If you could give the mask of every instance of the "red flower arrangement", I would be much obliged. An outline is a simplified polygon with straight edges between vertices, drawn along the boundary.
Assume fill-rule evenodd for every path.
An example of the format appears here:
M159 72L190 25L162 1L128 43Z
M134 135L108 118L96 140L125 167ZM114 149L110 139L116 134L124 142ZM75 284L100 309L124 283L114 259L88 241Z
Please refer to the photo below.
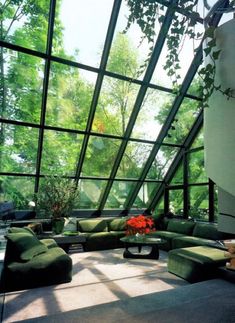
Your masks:
M145 234L155 231L153 218L150 216L140 215L136 217L132 217L126 221L126 235L134 235L137 233L141 234Z

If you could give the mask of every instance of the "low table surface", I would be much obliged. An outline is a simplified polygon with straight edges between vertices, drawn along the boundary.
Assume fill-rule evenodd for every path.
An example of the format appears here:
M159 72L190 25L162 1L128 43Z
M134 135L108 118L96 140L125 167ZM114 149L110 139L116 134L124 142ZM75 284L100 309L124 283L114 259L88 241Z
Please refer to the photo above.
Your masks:
M149 235L141 235L135 236L137 235L130 235L132 236L127 236L120 238L120 240L126 243L141 245L154 245L163 244L167 241L163 239L162 238L156 237Z
M71 235L55 234L51 231L45 231L39 235L38 236L39 239L54 239L57 243L66 244L73 244L86 242L86 237L83 235L79 234L75 235Z

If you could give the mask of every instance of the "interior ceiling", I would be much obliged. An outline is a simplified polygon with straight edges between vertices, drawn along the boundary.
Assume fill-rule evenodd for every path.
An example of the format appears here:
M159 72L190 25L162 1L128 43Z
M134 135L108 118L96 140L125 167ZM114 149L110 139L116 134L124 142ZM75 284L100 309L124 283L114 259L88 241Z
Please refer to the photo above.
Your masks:
M35 167L31 169L23 168L18 170L0 167L1 178L26 178L33 181L36 193L40 186L40 179L49 174L51 160L46 154L47 141L51 140L50 133L57 135L70 134L76 138L80 138L76 147L68 142L62 142L58 147L57 156L53 153L55 164L59 165L59 171L52 170L54 175L62 175L75 180L81 189L90 189L85 198L96 201L89 207L99 212L106 209L118 209L125 212L137 209L143 209L150 211L155 208L163 192L165 183L169 183L182 159L184 151L188 149L202 126L203 116L200 106L201 98L198 94L193 92L192 82L202 61L202 43L197 43L197 51L189 58L189 63L184 62L184 55L181 62L183 69L179 90L176 95L171 86L161 81L167 79L166 71L160 67L166 53L166 37L173 23L173 9L181 16L184 12L175 6L172 10L173 1L157 1L164 4L165 17L157 33L154 47L147 66L142 74L133 76L129 70L124 68L133 57L122 56L116 69L115 64L115 56L111 57L114 50L118 33L122 29L123 21L127 13L126 1L114 0L113 6L103 12L104 16L97 12L98 20L107 22L100 29L97 25L97 38L104 39L103 48L92 48L92 43L96 44L96 26L93 25L93 39L89 39L89 51L99 52L99 62L97 66L87 54L87 61L85 48L79 48L78 38L78 55L64 55L55 44L55 34L59 28L58 19L62 19L61 24L68 23L61 13L65 8L65 1L57 1L52 0L48 12L48 32L41 50L37 47L13 37L5 37L0 41L3 51L14 53L22 53L43 61L43 68L39 73L42 79L41 101L40 112L37 118L31 120L27 117L20 119L14 116L15 113L1 114L2 129L9 126L22 127L33 129L39 134L36 138ZM77 121L72 126L65 122L66 117L66 108L62 119L53 120L50 116L53 111L48 109L54 100L65 100L57 92L53 97L53 74L68 67L79 70L80 75L94 75L88 82L93 85L84 93L91 96L84 104L86 108L86 113L82 125ZM157 124L155 138L148 136L149 126L147 113L142 120L142 126L145 130L145 135L135 135L135 126L138 122L146 101L150 96L150 92L169 96L167 113L161 125ZM125 88L117 85L133 86L134 90L128 97L128 108L124 117L125 126L116 131L112 127L107 131L109 125L105 115L110 108L109 117L118 105L114 95ZM103 168L93 171L92 164L100 162L98 152L105 148L106 142L112 142L116 148L112 163L109 158L103 160ZM187 130L179 142L175 142L177 126L187 114L187 102L195 107L190 123L186 125ZM162 176L150 176L151 171L162 156L169 159L164 161L166 167L162 169ZM61 32L65 42L73 39L77 41L76 34L81 37L89 37L84 26L84 30L73 30L73 35L66 38L66 27ZM134 150L137 146L136 154L143 154L142 158L137 159L133 173L126 171L128 164L132 165L128 155L129 150L134 157ZM152 110L161 111L162 105L166 106L166 101L162 100L160 95L154 101L149 103ZM68 171L65 166L65 155L71 151L74 155L74 167ZM220 14L216 13L210 17L209 25L218 25L220 18ZM91 10L86 12L86 20L91 24L95 13ZM203 24L203 19L198 18L197 26L201 31ZM147 200L140 200L147 188L148 194ZM78 6L89 8L84 1L79 1ZM5 59L5 72L7 75L9 60ZM74 8L67 10L67 15L72 17ZM107 91L113 95L112 100L104 95ZM57 83L63 84L66 80L56 79ZM90 192L97 189L98 196ZM105 151L108 157L110 147ZM184 65L189 65L186 72ZM85 91L81 86L78 91ZM89 1L91 7L95 2ZM226 5L228 1L224 1L222 5ZM155 118L152 113L149 118ZM117 87L114 91L113 83ZM113 113L115 118L119 115ZM166 154L167 148L170 153ZM106 104L105 109L101 107Z

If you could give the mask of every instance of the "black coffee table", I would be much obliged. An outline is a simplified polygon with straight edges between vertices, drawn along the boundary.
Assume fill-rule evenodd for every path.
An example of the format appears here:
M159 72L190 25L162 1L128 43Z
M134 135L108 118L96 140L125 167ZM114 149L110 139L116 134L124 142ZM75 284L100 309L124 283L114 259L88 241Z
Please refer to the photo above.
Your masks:
M133 235L131 236L127 236L120 239L125 245L125 249L123 255L124 258L143 259L159 259L159 245L166 243L166 240L156 237L149 235L139 235L137 236ZM141 251L143 246L150 246L151 250L149 254L141 254ZM137 245L139 253L137 254L132 253L129 249L129 248Z

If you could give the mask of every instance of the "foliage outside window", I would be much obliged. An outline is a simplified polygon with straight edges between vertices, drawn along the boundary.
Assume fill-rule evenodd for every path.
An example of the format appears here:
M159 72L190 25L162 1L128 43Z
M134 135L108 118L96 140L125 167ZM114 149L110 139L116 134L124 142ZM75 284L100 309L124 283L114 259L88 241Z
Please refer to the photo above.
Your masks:
M189 216L195 219L199 220L208 221L209 217L209 211L208 190L208 185L204 186L199 185L201 186L193 186L189 188L189 195L190 203Z

